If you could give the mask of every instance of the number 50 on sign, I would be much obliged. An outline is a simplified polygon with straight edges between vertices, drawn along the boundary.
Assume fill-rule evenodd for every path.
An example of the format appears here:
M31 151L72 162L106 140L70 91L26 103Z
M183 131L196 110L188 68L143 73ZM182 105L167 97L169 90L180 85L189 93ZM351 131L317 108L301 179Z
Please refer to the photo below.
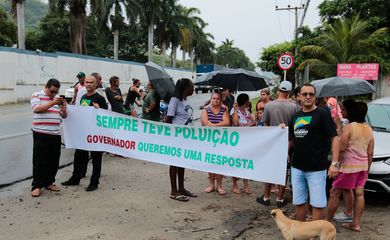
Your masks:
M280 55L279 56L277 60L278 67L282 70L287 70L291 69L294 65L294 57L289 53L284 53Z

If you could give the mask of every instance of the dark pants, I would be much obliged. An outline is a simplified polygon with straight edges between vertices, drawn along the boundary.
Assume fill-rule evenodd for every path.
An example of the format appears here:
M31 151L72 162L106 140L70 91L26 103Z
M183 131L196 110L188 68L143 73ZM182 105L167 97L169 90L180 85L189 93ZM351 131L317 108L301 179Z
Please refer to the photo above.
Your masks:
M103 152L97 151L93 151L89 152L84 150L76 149L74 155L74 167L72 177L74 180L79 181L81 177L85 174L85 170L87 167L88 162L89 158L89 153L91 154L93 169L90 184L94 185L98 185L101 171L101 166L102 156Z
M55 182L55 177L57 173L59 167L59 163L61 150L61 135L52 135L34 132L33 133L33 172L32 191L36 188L41 188L49 186Z

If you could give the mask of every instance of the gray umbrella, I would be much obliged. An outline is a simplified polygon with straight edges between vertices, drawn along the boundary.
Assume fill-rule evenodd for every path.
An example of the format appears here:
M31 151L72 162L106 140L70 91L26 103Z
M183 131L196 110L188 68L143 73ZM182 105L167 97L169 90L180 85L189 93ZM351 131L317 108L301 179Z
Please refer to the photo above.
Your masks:
M163 67L154 63L150 61L145 64L146 71L149 79L155 89L162 99L167 100L171 97L172 97L175 90L175 85L170 75L165 71Z
M268 86L265 81L257 72L245 70L246 69L224 69L207 73L197 78L194 84L197 85L209 85L216 86L238 91L255 91L260 89L267 88Z
M368 82L360 79L346 78L339 77L335 77L327 78L319 80L312 81L311 84L313 84L316 89L317 97L340 96L349 96L362 94L366 94L375 92L375 87Z

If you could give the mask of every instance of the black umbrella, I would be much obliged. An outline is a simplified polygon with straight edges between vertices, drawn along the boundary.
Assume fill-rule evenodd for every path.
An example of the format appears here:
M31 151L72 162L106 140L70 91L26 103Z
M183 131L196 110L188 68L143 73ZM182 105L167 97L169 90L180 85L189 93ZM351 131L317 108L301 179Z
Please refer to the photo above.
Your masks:
M268 86L265 81L257 72L245 70L240 68L241 69L224 69L207 73L197 78L194 84L197 85L210 85L225 88L232 90L239 91L255 91L260 89L267 88Z
M172 97L175 90L175 85L170 75L165 71L163 67L156 64L150 61L145 64L145 65L146 70L149 80L153 85L153 86L162 99L167 100L171 97Z
M312 81L311 83L316 89L316 93L317 97L340 96L349 96L363 94L371 93L375 92L375 87L365 80L359 79L336 77L338 76L319 80Z

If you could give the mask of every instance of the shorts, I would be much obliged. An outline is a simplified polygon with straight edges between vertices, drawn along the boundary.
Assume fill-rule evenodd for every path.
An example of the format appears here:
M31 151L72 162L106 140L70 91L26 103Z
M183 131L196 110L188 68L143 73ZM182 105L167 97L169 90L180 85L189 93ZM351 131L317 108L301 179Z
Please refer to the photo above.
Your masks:
M363 188L365 184L368 177L368 172L366 171L359 171L361 172L351 173L340 173L338 174L333 182L332 186L335 188L346 189L350 189Z
M327 206L326 185L326 180L327 174L326 170L316 171L304 171L291 167L291 179L293 195L293 205L302 205L307 203L308 193L310 194L310 206L317 208L324 208Z

